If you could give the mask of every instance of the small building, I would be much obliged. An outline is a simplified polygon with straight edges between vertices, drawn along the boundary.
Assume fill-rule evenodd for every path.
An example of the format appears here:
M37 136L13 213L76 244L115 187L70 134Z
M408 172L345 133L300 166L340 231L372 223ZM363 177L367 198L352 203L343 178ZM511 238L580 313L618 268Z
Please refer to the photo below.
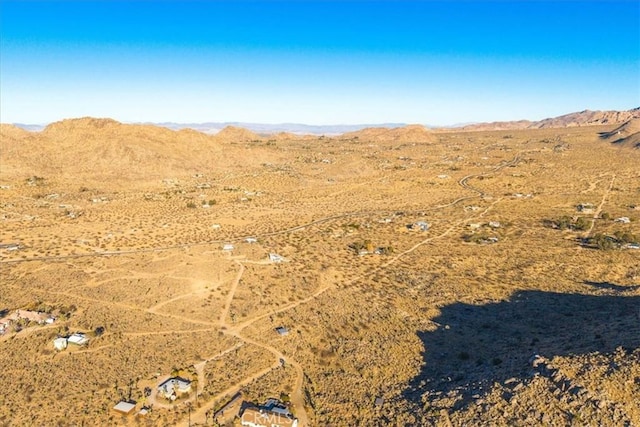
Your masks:
M1 319L0 320L0 332L4 333L10 326L13 323L14 319L10 316L8 316Z
M593 213L595 212L595 208L593 204L589 203L579 203L576 208L579 212L586 213Z
M16 251L20 249L20 244L18 243L8 243L6 244L0 244L0 249L4 249L8 251Z
M75 333L70 336L67 338L68 343L80 346L87 344L89 340L84 333Z
M495 228L499 228L501 227L501 223L497 221L491 221L488 223L489 227Z
M631 222L629 217L620 217L615 219L615 222L627 224Z
M222 250L225 251L230 251L234 250L234 245L230 244L224 244Z
M419 221L415 223L415 224L420 231L426 231L429 229L429 225L427 222L421 221Z
M284 261L284 257L283 257L280 255L273 253L269 253L269 259L271 262L278 263Z
M122 414L127 415L131 414L135 408L136 406L135 402L133 402L121 401L113 407L113 410Z
M384 403L384 398L380 397L377 397L374 402L374 405L377 407L381 407Z
M158 387L158 393L163 397L169 400L175 400L178 396L191 392L191 381L188 380L181 377L172 377L161 383Z
M65 350L68 346L68 342L67 338L63 337L57 337L53 342L54 348L59 351Z
M246 243L253 244L253 243L257 243L257 238L253 237L248 237L245 239Z
M410 224L409 223L406 227L410 230L426 231L429 229L429 225L427 222L423 221L417 221L417 222Z
M275 330L280 336L285 336L289 334L289 329L283 326L279 326L281 327L276 327Z

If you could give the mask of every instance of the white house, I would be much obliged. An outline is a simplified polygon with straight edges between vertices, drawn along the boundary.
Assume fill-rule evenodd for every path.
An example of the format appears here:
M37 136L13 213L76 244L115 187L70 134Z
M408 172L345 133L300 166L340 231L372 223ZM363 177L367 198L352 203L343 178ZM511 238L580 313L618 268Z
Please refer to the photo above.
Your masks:
M406 228L410 230L415 230L426 231L429 229L429 225L427 222L423 221L418 221L412 224L408 224L407 223Z
M230 251L234 250L234 246L231 244L224 244L222 249L224 250L222 251Z
M59 351L65 350L67 347L68 343L67 338L61 337L57 337L53 342L54 348Z
M128 402L124 401L120 401L117 405L114 406L113 410L120 413L128 415L129 414L134 410L136 406L135 403Z
M419 221L414 224L422 231L427 231L429 227L429 225L427 222L423 221Z
M280 255L273 253L269 253L269 259L271 262L278 263L284 261L284 257L283 257Z
M67 340L68 342L69 343L81 346L86 344L89 340L84 333L75 333L70 336L69 336Z
M183 394L191 392L191 381L180 377L172 377L161 383L158 387L158 393L163 397L169 400L175 400L177 396Z
M281 336L285 336L289 334L289 332L288 328L284 327L285 326L275 327L276 332Z

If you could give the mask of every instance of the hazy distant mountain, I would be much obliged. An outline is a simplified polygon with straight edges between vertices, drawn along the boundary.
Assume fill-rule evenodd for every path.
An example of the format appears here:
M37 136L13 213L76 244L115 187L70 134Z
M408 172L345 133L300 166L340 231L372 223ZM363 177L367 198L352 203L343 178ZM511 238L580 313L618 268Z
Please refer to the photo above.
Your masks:
M29 124L17 123L13 123L13 126L17 127L24 130L32 132L38 132L43 130L47 125L39 124Z
M167 128L172 130L191 129L204 133L211 134L215 134L228 127L241 128L263 135L273 135L281 133L286 133L300 135L319 135L332 136L339 135L344 133L358 131L367 128L399 128L407 125L403 123L360 124L348 125L311 125L295 123L268 124L260 123L230 122L177 123L176 122L145 122L132 124L152 125ZM33 124L13 123L14 126L28 131L37 132L42 130L48 125L38 124Z
M390 128L397 128L407 126L403 123L364 124L348 125L311 125L295 123L268 124L237 122L217 122L195 123L185 123L164 122L160 123L148 123L175 130L187 128L193 129L205 133L214 134L229 126L246 129L259 134L275 134L283 132L295 134L325 135L330 136L361 130L367 128L375 128L379 127Z

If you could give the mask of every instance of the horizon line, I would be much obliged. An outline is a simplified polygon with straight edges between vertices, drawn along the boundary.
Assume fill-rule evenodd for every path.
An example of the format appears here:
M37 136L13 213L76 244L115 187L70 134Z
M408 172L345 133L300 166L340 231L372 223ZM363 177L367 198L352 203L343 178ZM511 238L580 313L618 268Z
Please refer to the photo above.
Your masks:
M188 127L190 125L223 125L227 126L240 125L274 126L298 126L322 128L323 127L382 127L389 126L402 127L414 125L418 125L430 128L456 128L471 125L481 124L518 122L527 121L533 123L549 119L561 117L567 115L588 112L628 112L636 110L640 110L640 106L634 108L617 110L583 109L562 114L558 116L550 116L538 120L525 118L501 120L477 121L466 121L449 124L440 124L408 122L401 122L391 121L387 122L314 124L299 122L265 122L233 120L217 121L187 121L183 122L179 121L139 121L119 120L112 117L84 116L68 117L43 123L31 123L14 121L8 123L0 122L2 124L7 124L19 127L37 127L44 128L52 124L66 120L76 120L86 118L112 120L122 124L133 125L154 125L162 127L169 125Z

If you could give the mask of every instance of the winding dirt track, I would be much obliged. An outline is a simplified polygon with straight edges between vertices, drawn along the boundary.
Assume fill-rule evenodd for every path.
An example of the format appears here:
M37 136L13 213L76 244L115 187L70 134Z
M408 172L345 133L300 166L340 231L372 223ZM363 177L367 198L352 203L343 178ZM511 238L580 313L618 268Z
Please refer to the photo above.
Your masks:
M590 237L593 230L595 226L595 222L599 217L605 204L608 197L613 187L614 182L616 178L616 174L612 174L612 177L608 187L603 194L601 201L598 206L593 215L589 229L586 231L585 236L586 238Z
M239 283L245 270L245 267L240 261L236 260L234 262L240 266L239 270L233 282L230 290L224 305L221 313L219 322L221 327L223 326L227 326L226 321L231 305L237 289Z

